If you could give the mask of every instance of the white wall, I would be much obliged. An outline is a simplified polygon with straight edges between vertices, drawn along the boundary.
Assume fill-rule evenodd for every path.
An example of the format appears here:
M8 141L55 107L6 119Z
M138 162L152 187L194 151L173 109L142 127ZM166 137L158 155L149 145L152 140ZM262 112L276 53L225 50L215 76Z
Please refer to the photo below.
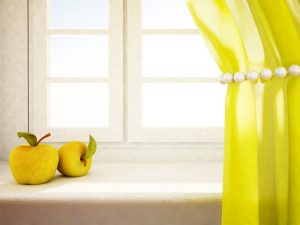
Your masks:
M1 77L1 110L1 117L0 124L2 133L0 133L1 159L7 159L9 150L13 148L16 144L24 142L17 138L16 133L19 131L27 131L28 125L28 100L28 87L27 50L27 0L0 0L0 15L1 37L0 42L1 61L0 65Z

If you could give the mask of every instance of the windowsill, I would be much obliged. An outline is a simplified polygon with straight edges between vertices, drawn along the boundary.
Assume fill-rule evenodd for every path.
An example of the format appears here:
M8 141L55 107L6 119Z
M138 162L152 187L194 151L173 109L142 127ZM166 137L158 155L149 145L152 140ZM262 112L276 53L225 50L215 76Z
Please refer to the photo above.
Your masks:
M56 177L49 183L41 185L18 185L14 180L10 172L7 162L1 162L0 171L0 200L47 200L51 201L80 200L105 201L118 200L150 200L167 201L165 200L185 201L206 199L218 200L221 198L222 186L222 167L221 163L173 163L166 163L162 162L156 163L111 163L95 162L87 176L75 178L70 178L64 177L57 173Z
M138 225L142 224L153 225L162 224L183 225L219 225L221 221L222 163L198 163L194 162L182 163L174 162L168 163L164 162L150 163L110 163L98 162L94 163L89 174L83 177L75 178L68 178L57 175L52 181L46 184L33 186L17 184L12 177L7 162L0 162L0 219L11 225L19 225L21 221L25 224L53 225L62 224L69 225L94 224L117 225Z

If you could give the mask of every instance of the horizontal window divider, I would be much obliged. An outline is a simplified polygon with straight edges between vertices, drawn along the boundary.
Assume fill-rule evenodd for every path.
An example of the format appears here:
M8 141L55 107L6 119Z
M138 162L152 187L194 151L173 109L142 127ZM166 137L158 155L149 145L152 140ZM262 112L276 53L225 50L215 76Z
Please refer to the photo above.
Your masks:
M210 82L215 83L219 83L219 78L213 77L146 77L142 78L142 81L146 83L206 83Z
M143 29L142 32L142 34L151 35L151 34L155 35L162 34L168 35L181 34L195 34L199 35L200 34L198 30L194 29Z
M98 35L102 34L105 35L109 34L109 30L107 29L52 29L48 30L48 32L49 35L53 34L52 35L58 34L56 35Z
M93 78L77 77L49 77L47 78L48 82L67 83L93 83L108 82L109 80L109 78L107 77L97 77Z

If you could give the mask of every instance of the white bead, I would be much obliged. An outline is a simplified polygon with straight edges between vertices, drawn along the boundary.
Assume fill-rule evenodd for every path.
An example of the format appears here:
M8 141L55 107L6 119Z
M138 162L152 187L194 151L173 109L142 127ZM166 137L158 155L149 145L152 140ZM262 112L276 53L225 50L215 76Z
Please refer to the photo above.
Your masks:
M260 74L260 77L265 80L269 80L272 76L272 71L270 69L266 68L262 70Z
M244 81L246 77L244 73L240 72L236 72L234 75L234 81L239 83L240 82Z
M297 65L291 65L288 69L289 74L295 76L299 75L300 73L300 67Z
M277 67L274 71L274 75L278 77L281 77L282 78L286 76L287 72L287 71L285 67Z
M221 78L221 83L226 84L234 82L233 81L233 75L230 73L226 73L222 75Z
M247 74L247 79L250 81L256 81L258 79L259 75L256 71L249 71Z

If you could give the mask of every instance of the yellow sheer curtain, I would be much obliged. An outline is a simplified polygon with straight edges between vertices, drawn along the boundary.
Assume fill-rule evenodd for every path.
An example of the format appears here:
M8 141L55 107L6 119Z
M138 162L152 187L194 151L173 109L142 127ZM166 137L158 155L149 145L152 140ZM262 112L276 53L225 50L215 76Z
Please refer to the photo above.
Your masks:
M284 78L273 77L271 80L254 82L248 81L228 84L225 115L224 168L222 211L222 225L300 225L300 77L288 76ZM205 39L208 47L217 64L223 72L247 72L251 70L259 71L265 68L275 69L280 66L288 67L292 64L300 64L300 4L298 0L187 0L188 7L194 20Z

